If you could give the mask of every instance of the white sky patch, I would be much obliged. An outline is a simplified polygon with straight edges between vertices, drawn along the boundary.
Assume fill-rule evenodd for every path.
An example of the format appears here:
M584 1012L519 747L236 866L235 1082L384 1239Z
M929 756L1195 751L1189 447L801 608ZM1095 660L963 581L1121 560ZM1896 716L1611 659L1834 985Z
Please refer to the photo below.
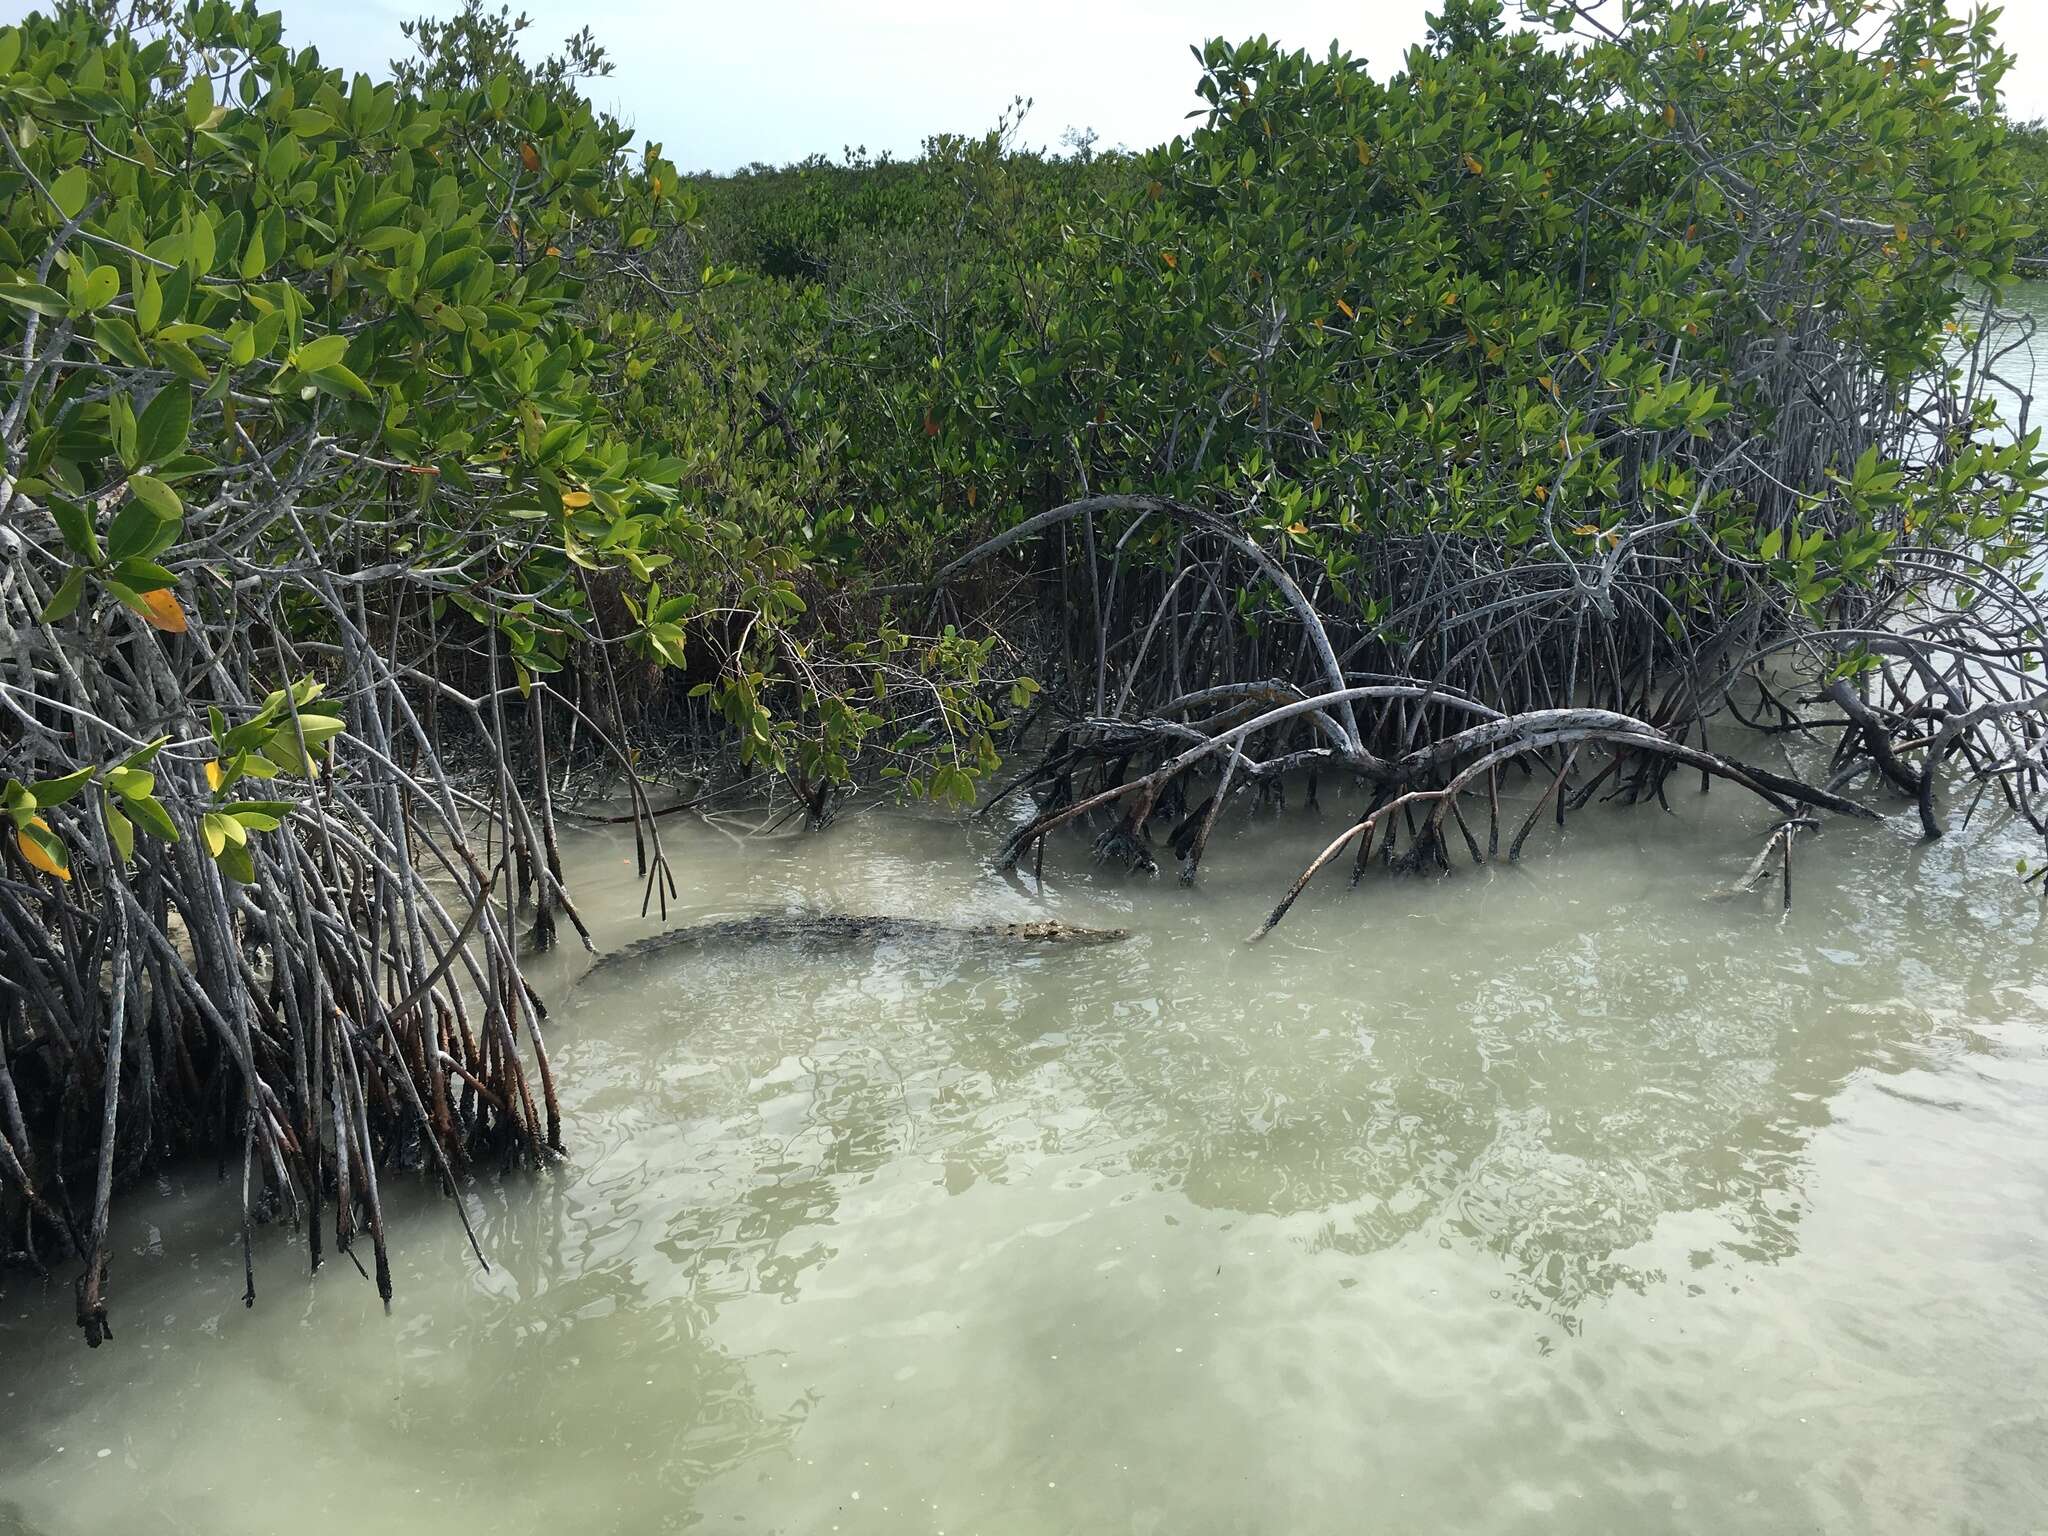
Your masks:
M588 84L593 101L657 141L683 169L727 170L754 161L782 164L818 151L835 158L849 144L907 157L933 132L985 132L1016 95L1034 98L1023 136L1027 143L1055 146L1067 127L1094 128L1102 146L1150 147L1183 130L1199 72L1188 46L1218 34L1236 40L1262 32L1287 45L1323 52L1334 38L1384 77L1424 35L1429 0L1025 0L775 0L773 4L711 0L527 0L535 53L588 24L616 62L615 75ZM405 47L398 23L424 7L395 0L264 0L282 7L290 42L316 45L329 65L381 75ZM2008 107L2019 117L2048 116L2048 0L2010 0L1999 28L2020 62L2007 81ZM31 8L24 0L0 0L0 18L14 20ZM446 14L454 0L430 7Z

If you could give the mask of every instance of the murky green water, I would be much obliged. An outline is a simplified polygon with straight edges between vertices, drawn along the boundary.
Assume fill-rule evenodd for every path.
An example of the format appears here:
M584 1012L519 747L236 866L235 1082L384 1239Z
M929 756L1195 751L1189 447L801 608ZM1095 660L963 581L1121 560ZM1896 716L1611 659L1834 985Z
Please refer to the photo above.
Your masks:
M469 1200L493 1270L480 1274L444 1201L402 1185L391 1211L398 1297L390 1316L345 1262L309 1280L292 1234L265 1234L256 1310L244 1311L231 1193L196 1168L116 1205L115 1343L89 1354L70 1325L70 1289L0 1275L0 1533L753 1531L794 1533L2025 1532L2048 1529L2048 1002L2041 905L2009 873L2038 842L1992 825L1920 845L1910 815L1800 845L1796 907L1716 896L1747 865L1766 818L1721 792L1545 828L1520 867L1315 888L1266 945L1240 941L1348 808L1240 821L1215 845L1199 891L1096 872L1076 845L1051 863L1044 899L985 870L995 836L894 814L851 816L825 836L750 844L672 823L689 918L798 906L981 919L1051 915L1136 929L1128 945L1028 955L899 947L797 960L777 951L682 957L572 990L575 956L545 969L572 1161L553 1175L486 1183ZM607 945L643 935L626 838L589 838L573 852Z
M788 906L1129 923L1128 945L1025 956L896 947L802 962L768 951L682 959L566 991L574 961L550 975L572 1163L553 1176L488 1184L470 1202L494 1270L479 1274L446 1207L416 1190L394 1218L398 1297L390 1317L346 1264L307 1280L294 1238L267 1235L255 1311L244 1311L228 1196L200 1169L119 1206L115 1344L89 1354L69 1327L69 1292L8 1277L0 1302L0 1531L777 1531L781 1532L2030 1531L2048 1516L2048 1013L2039 906L2008 875L2020 839L1981 829L1923 848L1910 823L1834 827L1801 850L1796 907L1714 897L1752 853L1762 813L1723 793L1545 827L1520 867L1316 889L1263 947L1239 940L1343 810L1252 820L1212 850L1202 891L1096 873L1078 847L1052 864L1045 906L981 866L988 844L955 828L884 814L744 850L706 828L672 827L696 914ZM642 932L623 839L584 844L585 885L612 941Z
M2005 316L1991 324L1986 383L1999 404L2008 428L2015 430L2040 428L2044 423L2043 416L2043 364L2048 358L2048 279L2012 284L2000 302Z

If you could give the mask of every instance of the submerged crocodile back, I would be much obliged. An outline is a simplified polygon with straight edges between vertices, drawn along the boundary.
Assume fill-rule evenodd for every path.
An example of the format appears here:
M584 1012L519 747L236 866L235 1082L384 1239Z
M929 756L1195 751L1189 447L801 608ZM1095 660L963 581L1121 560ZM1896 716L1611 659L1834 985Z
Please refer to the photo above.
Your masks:
M784 944L815 947L896 941L986 941L1020 943L1068 943L1088 945L1118 941L1128 936L1124 929L1088 929L1053 920L955 926L917 917L813 912L761 913L678 928L643 938L601 957L585 976L602 967L682 949L726 945Z

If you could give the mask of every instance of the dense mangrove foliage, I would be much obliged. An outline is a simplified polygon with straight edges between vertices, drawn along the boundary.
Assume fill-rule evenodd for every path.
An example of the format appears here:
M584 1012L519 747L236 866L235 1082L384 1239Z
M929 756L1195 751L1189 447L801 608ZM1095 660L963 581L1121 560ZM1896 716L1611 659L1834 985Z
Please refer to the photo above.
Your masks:
M1511 18L1495 0L1446 0L1425 45L1392 62L1215 41L1195 49L1197 125L1146 153L1023 150L1013 115L983 137L934 137L921 155L691 177L582 97L604 54L587 34L535 66L504 12L420 22L391 79L343 78L249 5L75 0L0 32L0 775L11 825L0 870L0 1246L14 1263L72 1267L87 1341L109 1335L108 1205L124 1179L180 1151L214 1152L240 1181L251 1301L255 1221L301 1222L312 1263L367 1236L389 1299L379 1181L404 1168L445 1183L561 1150L542 1003L521 976L522 950L582 925L558 859L561 783L580 764L614 772L630 796L651 906L677 894L647 782L686 756L822 825L856 787L1015 811L1008 866L1085 824L1100 856L1149 871L1163 845L1189 882L1230 807L1355 786L1360 802L1270 919L1332 860L1412 872L1518 852L1531 822L1596 797L1664 801L1679 772L1756 797L1763 847L1750 875L1791 881L1794 838L1829 815L1915 814L1930 837L1985 800L2044 825L2044 631L2030 572L2044 471L2021 380L2001 379L2000 287L2030 248L2034 139L2003 121L1994 23L1927 0L1582 0ZM1535 814L1504 838L1498 788L1510 771L1548 786ZM1775 734L1796 746L1767 769L1728 744Z

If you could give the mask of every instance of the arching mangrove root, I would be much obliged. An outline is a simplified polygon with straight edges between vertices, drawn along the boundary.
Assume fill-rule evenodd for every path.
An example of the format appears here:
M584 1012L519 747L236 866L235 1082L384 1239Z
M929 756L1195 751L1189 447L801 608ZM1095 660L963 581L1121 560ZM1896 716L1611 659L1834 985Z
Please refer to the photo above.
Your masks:
M1505 846L1512 862L1547 809L1559 823L1605 788L1608 799L1665 803L1669 775L1685 768L1757 796L1780 818L1768 847L1789 895L1793 835L1819 811L1866 819L1878 813L1841 791L1867 775L1913 800L1927 836L1941 832L1934 787L1945 765L1975 780L1973 808L1989 792L2048 832L2041 792L2048 761L2048 613L2019 582L1974 557L1937 549L1905 551L1897 578L1865 592L1844 584L1833 628L1798 622L1758 594L1704 638L1615 599L1672 557L1616 546L1592 575L1565 565L1570 588L1554 587L1557 567L1497 568L1477 580L1443 580L1447 545L1360 551L1395 566L1432 560L1407 611L1423 630L1464 630L1468 612L1561 611L1569 621L1533 630L1511 616L1415 673L1395 669L1421 659L1420 646L1389 650L1384 625L1365 631L1352 611L1318 606L1315 569L1293 553L1270 555L1228 517L1158 496L1096 496L1038 514L941 569L940 581L1041 531L1078 517L1113 515L1178 522L1180 567L1160 575L1186 628L1174 635L1162 603L1111 602L1110 611L1146 614L1142 635L1098 634L1098 669L1129 713L1082 715L1061 732L1045 759L1002 791L1036 796L1037 809L1007 836L996 862L1009 871L1028 855L1041 865L1050 835L1100 813L1111 821L1094 839L1098 858L1150 873L1150 823L1165 808L1173 812L1168 844L1190 884L1230 795L1253 789L1263 798L1294 770L1320 784L1341 773L1371 790L1371 807L1314 858L1259 931L1270 932L1321 868L1355 848L1354 881L1376 854L1399 871L1449 868L1450 823L1476 863L1501 854L1501 772L1541 773L1545 788ZM1726 713L1746 729L1806 735L1833 749L1826 781L1815 783L1711 750L1709 723ZM1233 561L1246 579L1270 582L1279 599L1248 659L1202 604L1224 604ZM1784 665L1802 658L1827 672L1817 699L1796 705L1784 699ZM1125 651L1134 669L1155 652L1175 656L1175 687L1162 698L1159 677L1116 667ZM1484 852L1464 812L1466 795L1484 795L1489 827ZM1929 583L1974 594L1953 610L1935 603ZM1189 614L1180 602L1194 571L1208 592ZM1272 668L1276 650L1291 659L1286 674ZM1213 789L1200 794L1195 777L1214 773ZM1250 660L1256 681L1231 675ZM1600 766L1575 781L1582 758Z

